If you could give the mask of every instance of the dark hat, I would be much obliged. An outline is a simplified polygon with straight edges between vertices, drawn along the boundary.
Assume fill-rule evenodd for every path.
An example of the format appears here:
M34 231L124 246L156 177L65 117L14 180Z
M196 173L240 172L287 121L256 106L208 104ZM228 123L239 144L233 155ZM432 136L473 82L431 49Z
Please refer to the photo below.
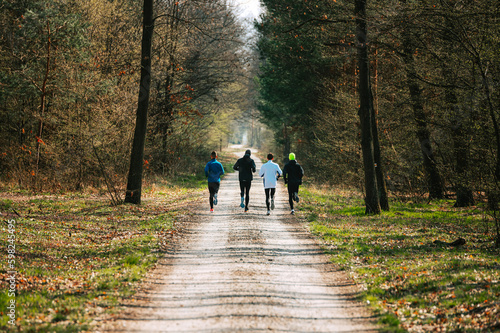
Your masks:
M247 149L245 153L245 155L246 155L250 156L251 154L251 150L249 149Z

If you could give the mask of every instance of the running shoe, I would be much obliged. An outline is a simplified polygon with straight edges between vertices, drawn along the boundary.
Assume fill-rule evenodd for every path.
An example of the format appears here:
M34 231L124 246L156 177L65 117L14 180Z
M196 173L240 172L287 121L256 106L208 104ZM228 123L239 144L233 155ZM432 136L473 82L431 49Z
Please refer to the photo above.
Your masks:
M270 215L270 210L268 210L266 215Z
M217 199L217 194L215 194L214 197L213 201L214 205L217 205L218 200Z
M210 212L214 212L214 209L212 208L211 207Z
M299 197L297 192L294 192L293 196L295 197L293 198L295 202L296 200L297 204L299 201Z
M274 202L274 198L272 198L271 201L271 210L274 210L275 206Z
M241 201L240 206L241 208L245 208L244 199L244 197L241 197Z
M295 213L295 212L292 208L291 213L293 216Z

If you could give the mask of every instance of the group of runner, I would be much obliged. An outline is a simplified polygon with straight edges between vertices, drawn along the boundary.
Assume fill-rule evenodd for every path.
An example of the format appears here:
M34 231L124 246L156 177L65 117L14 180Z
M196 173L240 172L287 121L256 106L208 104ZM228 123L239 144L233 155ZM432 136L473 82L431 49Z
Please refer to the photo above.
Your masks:
M299 203L299 197L298 195L299 187L302 183L302 178L304 174L303 169L297 161L294 153L289 153L289 161L284 167L282 171L278 164L273 161L274 157L272 153L267 154L267 163L263 164L259 171L259 175L263 180L266 199L267 216L271 214L271 210L275 209L274 199L278 178L283 176L285 185L288 185L289 204L291 210L291 214L295 214L294 205L294 201ZM249 209L249 194L254 173L256 172L256 166L254 161L251 157L251 150L246 150L244 156L238 159L232 169L239 171L239 179L241 194L241 200L240 207L244 209L246 213ZM217 154L214 150L211 154L211 160L205 165L205 174L208 179L208 187L210 195L209 199L210 205L210 211L214 212L214 205L217 205L217 196L220 185L220 176L224 174L224 169L221 163L217 159Z

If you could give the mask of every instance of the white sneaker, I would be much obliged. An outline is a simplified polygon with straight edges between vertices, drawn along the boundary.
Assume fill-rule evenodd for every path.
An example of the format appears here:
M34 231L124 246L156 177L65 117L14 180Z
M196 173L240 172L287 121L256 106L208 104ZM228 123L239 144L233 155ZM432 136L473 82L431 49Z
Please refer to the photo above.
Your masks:
M274 199L271 199L271 210L274 210L275 206L274 201Z
M295 213L295 212L292 208L291 213L293 216Z
M270 210L268 210L266 215L270 215Z

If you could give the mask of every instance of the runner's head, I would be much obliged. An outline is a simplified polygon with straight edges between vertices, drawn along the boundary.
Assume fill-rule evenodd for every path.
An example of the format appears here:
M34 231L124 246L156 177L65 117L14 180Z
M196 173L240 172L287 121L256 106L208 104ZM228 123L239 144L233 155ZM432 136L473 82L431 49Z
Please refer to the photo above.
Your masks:
M267 159L269 160L273 160L274 157L272 153L270 153L267 155Z
M290 161L295 160L295 154L294 153L290 153L289 155L289 159Z
M217 158L217 154L216 151L212 151L211 156L212 160L213 159Z
M245 155L251 156L251 151L249 148L247 151L246 149Z

